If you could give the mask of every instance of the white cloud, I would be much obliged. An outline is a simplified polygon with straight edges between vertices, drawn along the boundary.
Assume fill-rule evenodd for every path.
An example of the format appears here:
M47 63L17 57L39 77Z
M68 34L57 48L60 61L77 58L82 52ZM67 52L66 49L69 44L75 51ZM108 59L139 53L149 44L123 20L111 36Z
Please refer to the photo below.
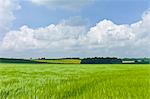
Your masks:
M75 18L71 18L68 20L64 20L58 24L54 25L55 24L50 24L49 26L36 29L29 28L28 26L24 26L19 29L21 30L15 31L11 31L7 33L3 40L2 47L4 51L6 50L10 50L17 53L18 52L29 53L31 49L35 54L37 50L38 51L41 51L37 53L42 56L44 52L45 54L46 55L51 56L50 54L54 54L53 56L59 56L63 54L64 52L63 56L68 56L68 52L71 57L71 55L86 56L118 56L129 57L127 56L136 57L145 57L150 55L150 12L148 11L141 17L143 18L139 21L130 25L126 24L118 25L109 20L103 20L96 24L96 26L92 27L87 31L88 30L81 20L82 19L77 17ZM29 56L31 55L32 57L32 52ZM76 24L79 23L81 24Z
M96 25L97 26L92 27L88 33L87 34L86 40L88 40L85 43L89 42L90 46L93 45L95 45L101 47L108 47L123 46L130 41L134 40L135 36L134 32L133 34L132 31L132 30L129 25L117 25L112 22L108 20L104 20L100 22Z
M81 8L84 7L84 6L89 4L93 2L95 0L28 0L35 4L39 5L43 5L48 7L52 9L58 9L56 8L71 10L76 10Z
M149 44L150 40L150 11L147 11L147 13L146 11L142 17L142 20L138 22L131 25L132 30L136 35L136 40L135 44L138 45L140 45L142 48L143 46L148 49L149 47L150 49L150 42Z
M94 55L100 55L109 56L114 55L127 57L126 56L138 57L142 56L149 57L150 55L150 16L150 11L146 11L142 17L141 21L134 23L130 25L126 24L120 25L114 24L112 21L108 20L104 20L99 22L96 26L92 27L85 37L83 38L85 39L81 39L82 44L87 46L88 49L89 47L89 52L96 51L93 53L97 53ZM98 51L95 50L98 49Z
M7 33L3 40L2 46L4 49L8 49L20 51L24 50L33 49L47 49L59 48L63 47L63 49L71 47L75 45L76 44L76 40L80 37L81 33L85 33L86 28L83 26L70 26L63 23L64 24L58 24L56 25L52 24L48 26L43 28L33 29L32 29L27 26L25 26L21 27L19 31L11 31Z
M0 40L1 38L4 34L4 32L8 31L11 25L11 23L15 18L14 14L12 13L15 11L19 9L20 8L20 4L19 6L18 1L14 0L0 0Z

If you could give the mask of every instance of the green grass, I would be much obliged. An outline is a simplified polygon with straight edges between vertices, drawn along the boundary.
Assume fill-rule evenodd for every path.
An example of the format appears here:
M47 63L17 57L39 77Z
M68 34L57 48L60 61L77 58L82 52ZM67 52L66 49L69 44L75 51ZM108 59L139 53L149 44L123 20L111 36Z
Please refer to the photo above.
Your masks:
M150 99L150 65L134 64L130 64L100 65L93 65L71 64L0 64L0 99L35 99L33 98L42 99Z

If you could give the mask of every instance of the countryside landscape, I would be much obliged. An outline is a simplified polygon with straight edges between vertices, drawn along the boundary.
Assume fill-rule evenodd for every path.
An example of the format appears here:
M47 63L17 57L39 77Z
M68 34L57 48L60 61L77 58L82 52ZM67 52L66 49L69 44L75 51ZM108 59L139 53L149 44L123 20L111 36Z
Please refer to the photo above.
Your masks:
M0 99L150 99L150 0L0 0Z

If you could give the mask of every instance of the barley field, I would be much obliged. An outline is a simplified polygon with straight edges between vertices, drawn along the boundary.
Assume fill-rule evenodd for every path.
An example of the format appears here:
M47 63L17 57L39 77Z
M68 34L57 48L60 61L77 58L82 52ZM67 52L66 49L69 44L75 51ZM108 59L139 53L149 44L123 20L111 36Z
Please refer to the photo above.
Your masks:
M79 64L0 64L0 99L150 99L150 65L134 64L109 64L103 65L85 64L87 65Z

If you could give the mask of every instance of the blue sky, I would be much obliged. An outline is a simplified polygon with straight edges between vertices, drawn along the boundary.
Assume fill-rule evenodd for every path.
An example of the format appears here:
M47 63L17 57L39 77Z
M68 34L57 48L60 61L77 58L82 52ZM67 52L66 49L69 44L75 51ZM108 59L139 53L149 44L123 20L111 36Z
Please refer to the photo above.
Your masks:
M43 6L39 6L34 4L30 2L25 0L26 1L22 0L24 1L20 1L20 5L22 6L21 10L15 12L16 19L13 23L13 28L16 29L17 29L23 25L28 25L33 28L41 27L42 26L46 26L53 23L55 24L59 23L62 19L67 19L74 16L80 16L83 18L87 18L89 21L89 25L94 26L95 24L96 23L104 19L108 19L113 21L114 23L119 24L130 24L134 22L139 21L141 18L141 16L145 10L147 10L150 6L150 1L148 0L97 0L92 2L92 3L85 6L75 11L62 9L56 8L58 9L48 9L47 7Z
M12 0L0 0L0 57L19 57L17 58L44 57L50 58L57 57L93 57L97 56L128 57L150 57L150 1L148 0L73 0Z

